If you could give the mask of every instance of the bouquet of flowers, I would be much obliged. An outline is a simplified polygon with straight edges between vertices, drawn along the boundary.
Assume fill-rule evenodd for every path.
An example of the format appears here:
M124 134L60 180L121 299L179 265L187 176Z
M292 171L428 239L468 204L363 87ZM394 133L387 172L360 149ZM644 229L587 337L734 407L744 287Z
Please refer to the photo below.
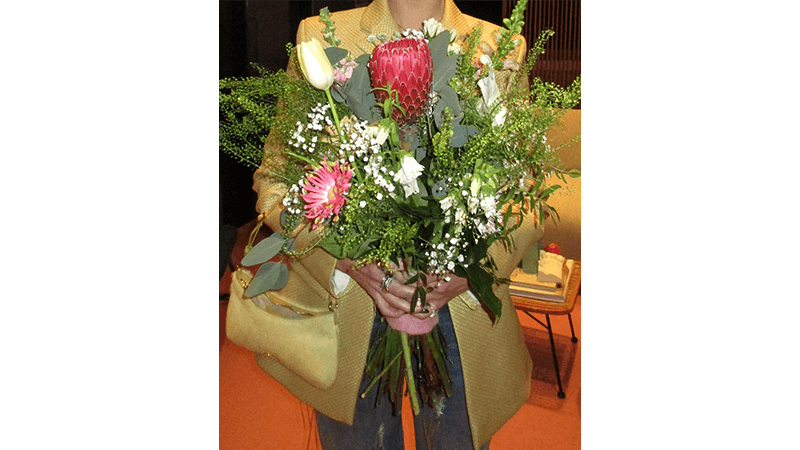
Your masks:
M256 244L251 239L242 266L262 264L244 294L249 297L284 287L288 278L287 261L310 248L297 249L295 238L300 229L321 230L319 239L306 247L321 247L338 259L351 258L356 265L377 264L388 272L400 266L415 289L410 304L426 306L426 296L438 283L446 283L452 273L468 279L471 291L495 321L502 317L502 304L493 291L498 280L488 250L497 241L513 247L512 232L526 220L537 220L554 212L544 200L560 186L545 186L546 176L579 176L579 172L562 170L544 134L558 121L562 110L573 107L580 100L580 77L567 89L536 79L528 86L528 73L552 32L543 32L528 53L526 63L520 66L513 58L526 1L520 1L496 37L496 50L479 44L480 29L460 38L432 18L424 23L423 31L407 30L394 36L369 36L375 51L355 58L338 46L334 24L326 8L321 11L327 49L316 39L289 48L291 61L304 77L262 71L261 77L247 80L221 80L220 105L227 113L220 122L221 145L242 159L260 163L264 153L246 151L248 134L263 142L259 126L285 145L285 152L267 155L274 179L288 186L281 215L282 233L276 233ZM415 414L419 409L418 387L426 400L451 393L443 340L437 327L427 335L413 337L384 326L368 352L367 375L399 407L405 380ZM276 106L282 102L293 105L276 115Z

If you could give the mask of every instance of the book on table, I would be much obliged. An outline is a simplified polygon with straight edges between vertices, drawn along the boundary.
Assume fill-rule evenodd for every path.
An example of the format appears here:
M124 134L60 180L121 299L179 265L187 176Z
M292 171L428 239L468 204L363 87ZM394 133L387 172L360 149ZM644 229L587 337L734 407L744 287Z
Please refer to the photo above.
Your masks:
M541 277L549 281L541 281L539 275L524 272L521 268L516 268L512 273L510 277L511 281L509 291L511 295L527 298L563 303L566 299L566 294L569 288L569 282L574 266L574 260L565 260L562 267L561 282L553 281L553 277Z

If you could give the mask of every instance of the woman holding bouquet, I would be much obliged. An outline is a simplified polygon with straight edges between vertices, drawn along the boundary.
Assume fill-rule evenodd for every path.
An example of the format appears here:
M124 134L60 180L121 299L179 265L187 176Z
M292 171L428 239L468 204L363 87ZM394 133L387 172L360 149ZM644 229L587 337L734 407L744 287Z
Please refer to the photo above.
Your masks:
M530 393L531 360L524 343L522 331L506 286L501 285L494 290L505 313L494 321L471 293L468 280L453 273L428 274L427 283L431 287L423 303L410 304L416 287L406 283L412 276L402 267L354 266L352 259L335 257L320 247L315 247L292 262L288 285L274 294L284 303L327 308L333 312L337 342L330 382L316 383L286 367L275 358L263 353L255 354L259 365L301 400L316 409L319 435L324 449L403 449L402 423L387 400L376 403L374 395L362 396L372 381L363 374L371 341L383 323L408 335L425 335L438 326L444 339L453 395L441 397L431 404L423 403L420 414L414 418L417 449L469 449L488 448L490 439L525 403ZM481 25L481 45L497 48L494 35L500 27L462 14L452 0L374 0L369 6L332 14L339 46L354 57L373 51L374 36L390 36L409 28L419 30L431 17L462 38ZM274 157L287 151L287 144L271 135L265 146L266 158L254 176L254 189L258 194L257 210L265 223L276 232L282 231L281 215L288 186L271 176ZM506 279L528 250L542 236L542 227L531 213L513 233L513 249L496 242L488 250L496 265L495 276ZM327 28L318 16L303 20L297 31L297 44L323 38ZM298 237L297 246L310 248L324 225L307 230ZM509 66L518 67L525 55L525 43L520 37ZM501 89L508 78L500 69L496 75ZM289 73L301 76L290 64Z

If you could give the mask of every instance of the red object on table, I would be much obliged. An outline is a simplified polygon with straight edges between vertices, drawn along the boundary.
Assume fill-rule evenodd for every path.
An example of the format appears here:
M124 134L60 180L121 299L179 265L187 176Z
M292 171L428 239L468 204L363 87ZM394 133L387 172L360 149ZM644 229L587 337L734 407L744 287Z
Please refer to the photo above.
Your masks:
M552 253L559 255L561 255L561 251L560 247L556 244L555 243L551 243L546 246L544 250L547 252Z

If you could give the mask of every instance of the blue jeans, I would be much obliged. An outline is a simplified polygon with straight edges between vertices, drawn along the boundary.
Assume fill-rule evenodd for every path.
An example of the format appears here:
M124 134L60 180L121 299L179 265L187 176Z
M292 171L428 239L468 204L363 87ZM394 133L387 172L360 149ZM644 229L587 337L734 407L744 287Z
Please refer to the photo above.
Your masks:
M449 310L446 305L439 312L439 325L445 340L454 395L445 398L437 408L431 408L424 404L420 404L420 414L414 418L416 445L417 450L474 450L467 412L462 368L455 334ZM369 395L365 398L357 398L354 421L352 426L333 420L318 412L316 414L320 439L324 450L404 450L402 417L392 415L392 405L386 396L376 407L374 395ZM372 334L373 339L380 323L380 314L376 313ZM370 380L363 377L359 393L363 392L367 387ZM489 441L479 449L489 450Z

